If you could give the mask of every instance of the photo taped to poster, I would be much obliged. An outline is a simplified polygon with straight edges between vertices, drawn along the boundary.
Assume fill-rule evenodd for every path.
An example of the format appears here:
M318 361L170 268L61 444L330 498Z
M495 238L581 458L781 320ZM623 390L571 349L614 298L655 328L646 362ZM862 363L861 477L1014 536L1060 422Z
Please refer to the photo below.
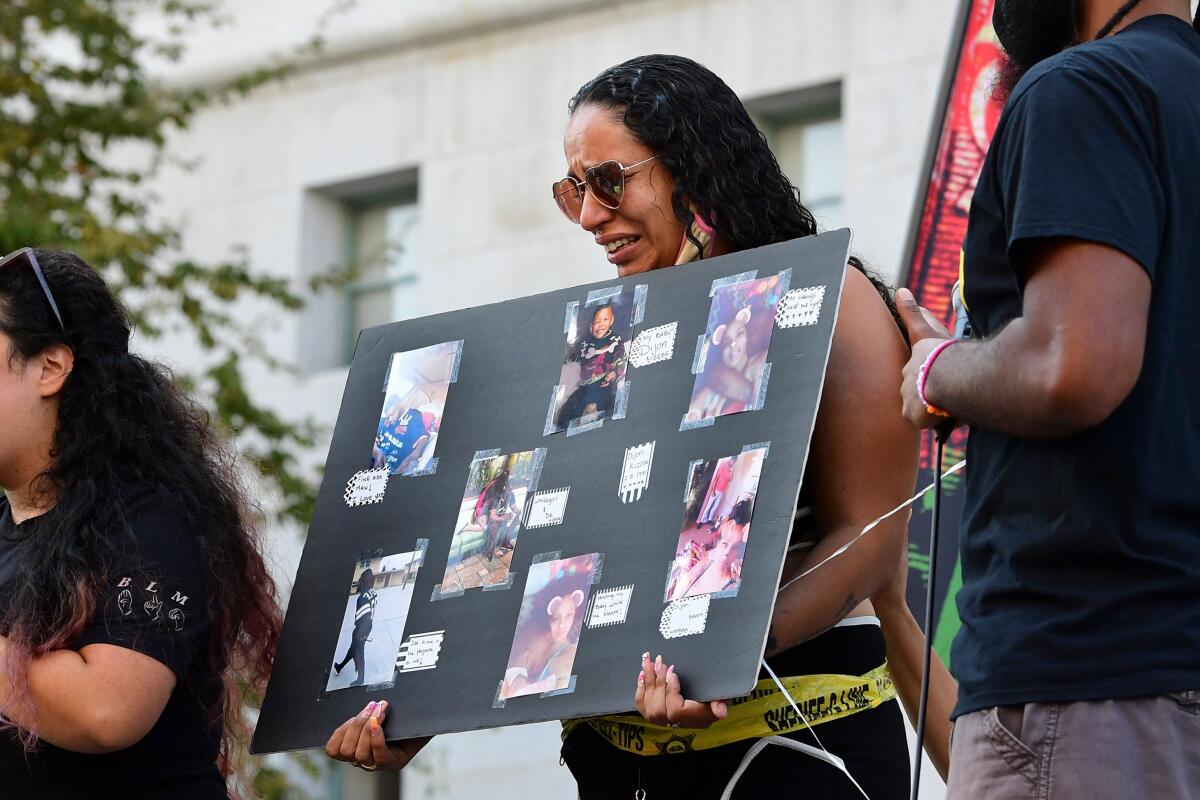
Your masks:
M663 601L668 602L699 595L730 596L736 594L740 586L743 561L762 467L767 450L765 446L748 449L735 456L693 462L689 467L684 518Z
M607 419L622 419L625 415L625 399L627 389L628 350L637 316L637 292L633 286L623 290L618 286L609 291L597 292L582 304L568 304L565 325L566 346L558 383L554 390L545 430L546 434L592 426Z
M521 528L526 504L536 490L545 453L544 448L507 455L498 455L474 459L469 467L467 482L456 521L445 572L438 593L443 596L457 594L471 588L500 586L508 584L511 562Z
M418 540L418 550L387 555L380 549L361 553L354 566L349 585L349 592L325 686L326 692L362 686L385 687L394 683L397 656L404 638L404 629L410 608L418 571L424 560L428 540Z
M593 553L569 558L549 560L533 564L530 569L506 670L500 691L500 699L562 691L571 688L572 671L595 572L601 558L600 554Z
M384 394L384 400L370 461L371 469L386 468L390 475L412 476L431 473L436 466L435 449L450 384L454 383L462 345L461 340L434 345L416 350L395 353L391 356Z
M726 415L761 408L769 366L767 357L779 300L789 289L790 269L778 274L721 286L713 292L705 336L700 345L696 361L698 369L684 425Z

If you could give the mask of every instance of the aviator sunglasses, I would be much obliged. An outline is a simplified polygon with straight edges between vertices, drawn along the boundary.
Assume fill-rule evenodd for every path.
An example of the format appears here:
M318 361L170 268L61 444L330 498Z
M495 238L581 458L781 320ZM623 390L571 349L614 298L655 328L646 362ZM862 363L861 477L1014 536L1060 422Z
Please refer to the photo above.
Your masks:
M591 192L596 201L605 207L614 210L619 208L623 195L627 175L629 171L655 160L659 156L655 155L634 164L627 166L615 160L609 160L596 165L586 170L582 183L569 175L552 185L553 196L560 209L568 219L577 224L580 220L585 191Z
M22 263L27 264L32 270L61 328L65 334L65 326L56 302L34 253L32 248L24 247L0 258L0 270L12 264L18 265Z

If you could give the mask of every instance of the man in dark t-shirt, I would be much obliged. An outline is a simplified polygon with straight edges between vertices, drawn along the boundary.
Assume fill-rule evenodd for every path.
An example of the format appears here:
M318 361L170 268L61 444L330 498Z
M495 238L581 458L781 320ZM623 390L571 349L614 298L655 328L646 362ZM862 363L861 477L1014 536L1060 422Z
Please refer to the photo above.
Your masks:
M951 341L925 324L908 293L899 298L914 346L905 374L904 411L917 424L929 428L950 418L971 424L962 547L961 631L953 644L951 668L959 683L949 781L950 798L1046 797L1067 798L1200 797L1200 484L1200 330L1192 308L1200 299L1200 40L1186 0L1153 0L1130 7L1118 0L1033 3L997 0L995 24L1005 49L1028 68L1008 100L974 196L964 256L963 291L975 340ZM1087 42L1050 54L1056 37Z

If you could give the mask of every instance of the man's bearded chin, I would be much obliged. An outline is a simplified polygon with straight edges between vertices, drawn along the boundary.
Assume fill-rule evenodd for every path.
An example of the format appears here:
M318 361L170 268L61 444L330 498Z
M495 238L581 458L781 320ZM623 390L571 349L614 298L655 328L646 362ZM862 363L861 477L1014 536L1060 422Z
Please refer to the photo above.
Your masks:
M1002 68L996 90L1001 99L1005 99L1024 73L1041 61L1077 44L1076 19L1076 0L995 0L993 23L996 34L1008 57L1007 62Z

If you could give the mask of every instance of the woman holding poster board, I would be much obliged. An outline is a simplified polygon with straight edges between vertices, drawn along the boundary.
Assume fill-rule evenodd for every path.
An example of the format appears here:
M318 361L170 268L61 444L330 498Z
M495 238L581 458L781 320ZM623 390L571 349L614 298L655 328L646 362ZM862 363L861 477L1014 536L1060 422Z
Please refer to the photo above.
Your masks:
M818 233L816 225L736 95L718 76L691 60L672 56L645 56L611 68L583 86L572 100L564 143L568 175L554 185L554 198L566 217L590 234L621 277ZM869 522L910 495L916 479L918 437L897 403L900 369L909 356L886 288L853 259L845 283L801 503L810 513L800 514L783 579L785 584L850 540ZM712 731L703 738L720 744L695 752L689 745L661 751L680 753L653 759L621 746L603 732L617 727L600 720L568 722L562 755L578 780L581 798L628 797L642 790L647 798L706 797L727 784L756 741L724 733L731 704L685 700L676 667L645 657L639 672L630 671L631 702L647 720L643 733L691 743L675 726ZM890 579L904 546L907 515L897 515L836 560L789 585L777 599L767 654L776 674L803 684L807 675L856 680L868 675L885 676L883 640L868 598ZM905 735L900 710L889 694L883 701L822 718L819 735L873 799L907 797L909 780ZM860 797L851 781L825 764L788 748L760 748L741 776L734 797L768 796L793 785L821 798ZM337 730L327 745L328 755L368 767L401 768L424 742L386 745L377 719L383 711L373 704ZM753 405L754 374L717 364L703 388L733 404ZM785 735L813 744L799 722Z

